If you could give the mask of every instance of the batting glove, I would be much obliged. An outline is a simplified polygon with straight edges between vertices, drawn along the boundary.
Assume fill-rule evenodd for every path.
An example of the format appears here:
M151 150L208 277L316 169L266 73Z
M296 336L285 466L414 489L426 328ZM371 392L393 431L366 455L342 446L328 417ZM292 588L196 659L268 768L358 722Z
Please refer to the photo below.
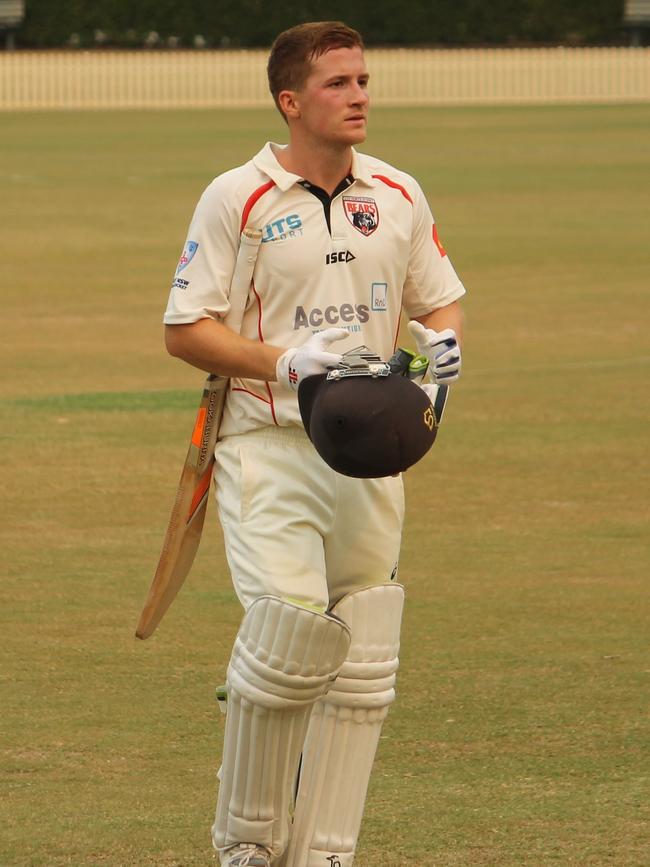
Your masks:
M342 356L327 351L332 342L343 339L349 335L347 329L337 328L330 328L315 334L306 341L301 347L288 349L278 360L276 366L276 378L286 388L297 391L300 384L305 378L312 375L324 373L341 362Z
M454 330L450 328L445 329L439 332L427 328L417 321L413 320L408 323L408 328L417 345L418 353L427 357L429 361L429 376L434 384L451 384L459 378L462 361L460 348Z

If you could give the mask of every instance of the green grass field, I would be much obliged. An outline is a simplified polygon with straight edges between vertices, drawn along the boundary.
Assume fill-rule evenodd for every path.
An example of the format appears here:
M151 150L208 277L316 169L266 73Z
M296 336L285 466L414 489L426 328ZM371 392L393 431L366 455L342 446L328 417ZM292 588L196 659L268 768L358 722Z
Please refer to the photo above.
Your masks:
M398 698L383 733L356 862L361 867L650 865L650 634L648 516L648 376L650 369L648 203L650 106L616 106L376 111L366 149L415 173L430 198L443 241L468 289L465 373L452 395L443 431L425 461L407 474L408 515L400 573L408 592ZM1 649L2 655L0 866L185 866L213 864L209 838L223 725L212 692L222 677L241 613L229 585L214 508L192 576L153 639L136 642L135 625L158 555L204 376L164 355L159 321L195 200L213 175L248 158L268 138L282 139L282 123L270 112L207 112L0 115L0 193L2 204L2 393Z

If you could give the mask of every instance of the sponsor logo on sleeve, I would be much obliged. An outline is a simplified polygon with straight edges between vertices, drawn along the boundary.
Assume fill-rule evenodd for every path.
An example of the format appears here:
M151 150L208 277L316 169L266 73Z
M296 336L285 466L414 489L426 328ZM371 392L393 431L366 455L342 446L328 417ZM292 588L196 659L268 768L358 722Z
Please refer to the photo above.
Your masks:
M377 229L379 222L379 217L378 208L375 200L367 197L361 197L343 196L342 199L344 211L348 220L362 235L367 236L371 234Z
M179 277L176 277L173 282L172 289L186 290L189 285L189 281L183 279Z
M188 240L182 253L176 270L177 275L190 263L196 252L199 246L198 242Z

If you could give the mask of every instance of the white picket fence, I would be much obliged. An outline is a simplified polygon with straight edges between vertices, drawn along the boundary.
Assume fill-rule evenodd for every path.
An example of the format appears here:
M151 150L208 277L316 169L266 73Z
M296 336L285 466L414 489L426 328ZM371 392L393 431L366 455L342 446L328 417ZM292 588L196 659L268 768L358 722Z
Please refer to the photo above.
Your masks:
M371 95L375 105L431 105L650 101L650 48L541 48L537 49L379 49L366 51L371 78ZM81 109L227 107L256 107L272 105L266 84L266 51L20 51L0 53L0 109Z

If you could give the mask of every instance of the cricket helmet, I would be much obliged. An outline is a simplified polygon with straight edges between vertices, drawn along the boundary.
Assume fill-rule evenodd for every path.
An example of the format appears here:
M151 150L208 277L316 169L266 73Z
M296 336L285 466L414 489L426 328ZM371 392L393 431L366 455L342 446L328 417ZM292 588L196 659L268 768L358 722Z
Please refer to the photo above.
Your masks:
M298 397L300 412L306 432L320 456L332 468L343 475L360 478L376 478L395 475L406 470L425 455L435 440L437 432L436 415L426 392L407 376L391 372L390 365L367 352L359 364L347 353L341 365L325 374L314 375L304 379L299 386Z

